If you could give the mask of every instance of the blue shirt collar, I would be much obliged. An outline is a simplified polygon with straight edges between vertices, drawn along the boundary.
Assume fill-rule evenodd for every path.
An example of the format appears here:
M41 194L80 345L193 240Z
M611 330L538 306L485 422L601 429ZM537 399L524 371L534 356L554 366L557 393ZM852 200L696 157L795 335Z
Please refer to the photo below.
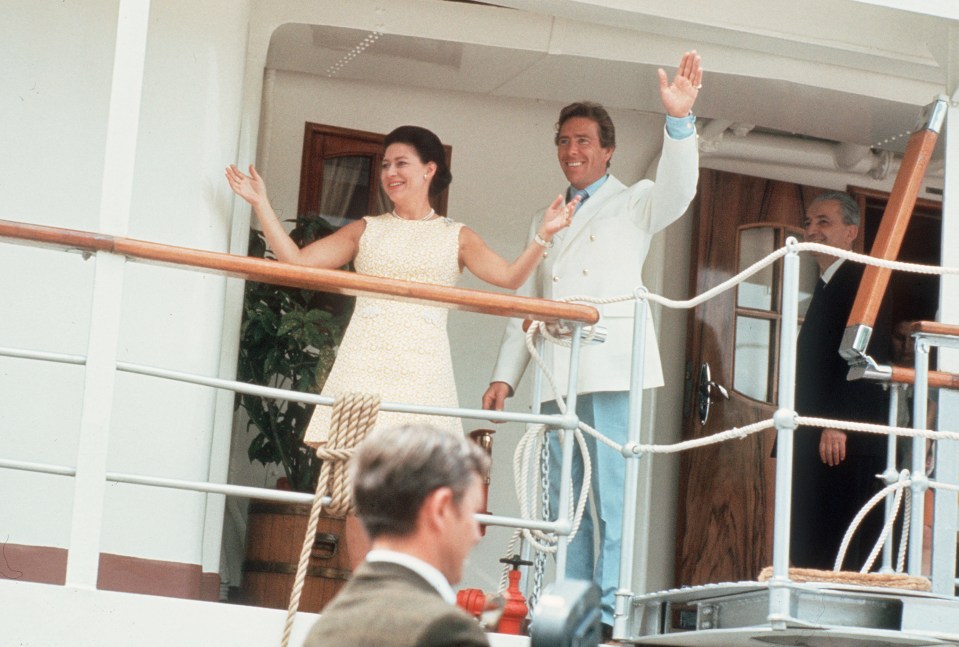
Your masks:
M607 180L609 178L609 174L605 174L596 181L585 188L588 197L592 197ZM576 189L570 186L568 191L568 195L573 195L576 191Z

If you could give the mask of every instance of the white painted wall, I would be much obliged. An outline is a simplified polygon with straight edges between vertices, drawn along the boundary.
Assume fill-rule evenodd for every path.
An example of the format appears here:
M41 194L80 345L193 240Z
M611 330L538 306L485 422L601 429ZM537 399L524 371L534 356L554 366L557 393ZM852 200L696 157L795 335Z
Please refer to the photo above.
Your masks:
M0 31L0 51L7 64L0 94L0 137L6 153L0 162L1 218L93 231L97 228L117 13L115 0L92 0L81 3L16 0L5 5ZM160 0L152 3L129 230L130 237L225 252L230 231L229 202L221 183L223 165L236 154L249 2ZM123 292L119 360L208 374L217 373L225 281L206 275L127 264ZM123 375L117 381L107 470L205 480L209 468L214 396L208 390ZM91 320L98 315L87 311L94 263L73 255L4 245L0 260L0 302L7 304L0 319L0 345L83 354ZM6 458L74 465L84 372L80 367L36 364L0 358L0 433ZM113 485L107 489L102 551L145 558L200 563L205 497ZM22 474L0 470L0 489L18 494L0 499L0 535L10 543L67 547L73 488L69 479Z

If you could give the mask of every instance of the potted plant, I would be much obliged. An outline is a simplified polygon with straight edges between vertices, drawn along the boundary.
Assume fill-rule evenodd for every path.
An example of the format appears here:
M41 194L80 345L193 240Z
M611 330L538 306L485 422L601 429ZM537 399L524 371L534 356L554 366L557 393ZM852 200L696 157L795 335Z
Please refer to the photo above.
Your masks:
M352 297L258 282L247 282L241 328L237 379L248 383L317 393L325 381L335 357L335 351L351 315L354 301ZM320 465L312 449L302 443L305 430L314 409L313 405L248 395L238 395L237 406L242 406L248 416L247 430L255 432L248 448L248 458L264 465L278 464L283 467L287 486L294 491L313 492ZM321 218L298 218L290 236L301 247L333 231L334 227ZM272 259L261 232L251 229L248 255Z
M336 350L353 310L353 297L257 282L246 282L236 379L254 384L310 392L319 392L332 366ZM243 583L237 602L275 608L286 608L309 514L310 504L284 504L254 499L249 504ZM236 402L248 415L247 430L254 432L247 451L250 462L281 465L285 474L276 485L303 492L314 491L321 463L312 449L302 441L315 405L250 395L238 395ZM320 519L309 572L301 598L301 610L319 612L349 576L347 553L337 548L343 533L343 518L324 516ZM320 218L298 218L290 236L301 247L335 230ZM249 256L272 258L260 231L250 230Z

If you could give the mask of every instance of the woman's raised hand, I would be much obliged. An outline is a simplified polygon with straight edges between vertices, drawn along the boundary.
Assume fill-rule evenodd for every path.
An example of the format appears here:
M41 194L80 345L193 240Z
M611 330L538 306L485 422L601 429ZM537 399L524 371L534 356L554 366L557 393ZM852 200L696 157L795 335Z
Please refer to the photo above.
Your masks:
M550 240L555 233L570 225L575 211L580 201L580 197L576 196L569 202L565 204L563 196L559 195L547 209L544 215L540 233L544 239Z
M233 164L226 168L226 178L232 190L240 197L254 207L268 202L267 191L265 183L252 164L249 167L250 175L246 175Z

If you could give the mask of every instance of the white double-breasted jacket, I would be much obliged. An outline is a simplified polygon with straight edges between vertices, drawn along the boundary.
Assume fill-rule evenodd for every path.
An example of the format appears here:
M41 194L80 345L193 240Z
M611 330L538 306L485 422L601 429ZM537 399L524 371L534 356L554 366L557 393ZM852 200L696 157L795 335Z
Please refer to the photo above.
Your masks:
M569 228L558 233L543 262L518 291L518 295L552 299L576 296L607 298L633 294L642 284L642 269L653 235L680 217L686 210L695 195L698 178L698 152L696 135L675 141L666 133L655 181L643 180L629 187L612 176L578 209ZM630 300L596 306L602 316L598 324L608 329L606 343L583 346L576 392L628 391L629 387L635 302ZM505 382L515 389L530 359L521 320L513 319L507 325L491 380ZM649 388L663 385L662 369L652 319L647 315L644 387ZM566 390L569 350L547 342L545 359L562 391ZM532 240L540 221L539 216L531 223L528 241ZM546 384L542 396L543 401L554 399L554 395Z

